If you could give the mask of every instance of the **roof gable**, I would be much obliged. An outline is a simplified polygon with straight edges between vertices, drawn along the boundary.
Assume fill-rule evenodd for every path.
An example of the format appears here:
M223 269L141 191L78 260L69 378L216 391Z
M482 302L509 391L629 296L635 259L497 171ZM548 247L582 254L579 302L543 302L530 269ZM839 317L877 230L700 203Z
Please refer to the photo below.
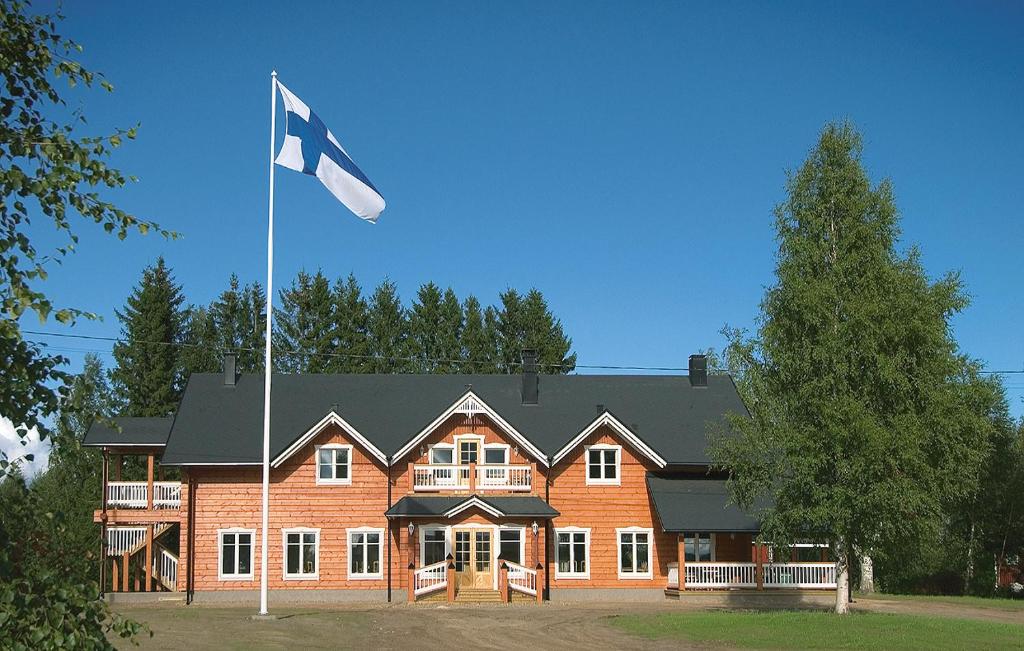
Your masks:
M271 467L279 468L285 461L307 445L330 426L335 425L339 427L352 439L358 443L383 464L388 466L388 459L386 455L336 412L332 410L325 417L296 439L293 443L270 462Z
M664 468L668 464L661 456L608 411L605 411L580 432L552 457L552 466L564 459L570 452L578 446L600 427L606 426L628 443L637 451L649 459L660 468Z

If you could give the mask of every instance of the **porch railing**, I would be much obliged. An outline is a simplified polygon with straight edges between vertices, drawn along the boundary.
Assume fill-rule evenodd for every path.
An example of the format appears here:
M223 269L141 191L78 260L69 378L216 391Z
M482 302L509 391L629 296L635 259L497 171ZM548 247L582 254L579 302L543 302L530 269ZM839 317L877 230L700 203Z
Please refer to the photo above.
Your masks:
M765 565L764 587L773 589L782 588L836 588L836 569L834 563L784 563Z
M508 568L508 584L510 589L532 596L536 596L537 592L537 571L511 562L505 561Z
M147 527L108 527L106 531L107 535L107 556L119 556L127 552L134 552L145 540L147 531Z
M148 504L148 487L147 482L132 482L121 481L117 482L108 482L107 493L107 505L113 508L146 509ZM181 484L177 482L154 482L154 496L153 507L159 509L176 509L180 507L181 493Z
M168 550L160 547L160 553L159 558L154 560L156 575L165 588L170 591L176 591L177 585L178 557Z
M447 564L445 560L437 563L415 570L413 575L414 579L414 594L418 596L439 590L447 587L448 583L447 578Z
M501 465L497 466L480 465L476 467L476 484L478 489L487 490L530 491L532 483L532 471L530 465Z
M732 562L711 562L691 563L687 562L684 569L685 587L690 588L743 588L756 587L756 567L754 563Z
M413 486L415 491L468 490L470 485L470 466L466 464L452 464L448 465L432 464L413 465ZM528 465L481 465L476 465L475 485L479 491L530 491L532 486L532 468Z

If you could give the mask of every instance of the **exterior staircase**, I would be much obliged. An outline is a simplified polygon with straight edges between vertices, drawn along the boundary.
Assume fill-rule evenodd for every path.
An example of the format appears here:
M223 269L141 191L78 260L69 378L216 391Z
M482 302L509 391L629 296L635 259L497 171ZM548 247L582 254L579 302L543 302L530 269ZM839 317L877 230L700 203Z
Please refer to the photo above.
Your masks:
M158 538L167 532L177 523L167 522L154 525L153 546L153 573L154 585L150 586L151 590L171 592L176 591L176 578L178 557L159 542ZM143 559L146 546L146 528L137 526L112 526L107 529L108 539L108 559L112 559L116 567L125 554L140 561ZM141 581L144 570L136 565L136 578ZM116 583L113 587L115 592L120 589ZM131 586L131 581L127 584Z
M478 604L493 603L498 604L502 603L500 593L496 590L476 588L460 588L456 594L455 601L459 603L469 603Z

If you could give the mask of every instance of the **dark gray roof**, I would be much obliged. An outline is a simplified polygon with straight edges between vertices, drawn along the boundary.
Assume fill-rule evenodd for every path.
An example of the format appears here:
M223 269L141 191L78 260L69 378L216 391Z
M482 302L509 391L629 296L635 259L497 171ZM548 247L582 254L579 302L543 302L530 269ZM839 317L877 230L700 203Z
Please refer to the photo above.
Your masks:
M760 524L757 519L746 513L734 504L730 504L728 488L724 480L674 478L656 473L647 473L648 488L664 532L756 532L760 530Z
M173 417L120 417L112 419L120 431L106 423L97 421L91 425L85 437L83 444L87 446L162 446L166 444L173 421Z
M521 375L324 375L274 374L272 395L271 458L275 457L337 405L338 413L386 455L392 455L464 394L468 387L548 456L552 456L597 417L600 404L671 464L707 464L706 450L708 422L722 423L725 412L747 413L729 376L709 376L707 387L693 388L685 376L541 375L538 405L521 404ZM264 376L241 374L235 386L224 386L222 374L193 374L188 382L163 460L164 464L232 463L260 463L261 457Z
M425 517L440 516L466 501L476 498L488 504L509 517L529 517L550 518L557 517L560 513L537 496L494 497L474 496L421 496L413 495L403 497L384 514L389 517Z

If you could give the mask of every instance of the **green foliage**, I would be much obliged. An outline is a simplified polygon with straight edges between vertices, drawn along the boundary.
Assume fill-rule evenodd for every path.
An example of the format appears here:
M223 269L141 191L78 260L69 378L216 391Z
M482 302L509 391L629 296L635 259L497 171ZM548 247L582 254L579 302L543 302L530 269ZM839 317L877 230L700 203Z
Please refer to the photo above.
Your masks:
M529 348L537 350L541 373L569 373L575 369L576 353L570 354L571 340L565 335L560 321L553 316L541 292L534 288L523 296L513 289L508 289L500 295L501 308L497 315L497 353L501 370L506 373L518 373L520 366L522 349Z
M443 374L457 372L462 363L460 339L463 324L462 308L452 289L448 288L443 294L433 281L421 286L409 314L409 347L414 372Z
M168 237L175 237L152 222L142 221L100 198L100 189L122 187L128 179L104 162L113 150L137 134L134 128L103 136L80 136L75 129L86 122L81 110L72 110L68 122L59 122L50 115L69 115L62 85L90 87L96 82L109 93L113 88L102 76L83 67L74 59L83 48L57 32L61 14L32 14L26 1L2 0L0 4L0 72L4 86L0 96L0 315L0 411L15 423L21 436L34 426L44 438L48 432L46 417L57 409L66 375L59 367L67 361L63 357L47 355L43 349L23 339L17 320L26 312L34 312L42 323L52 316L62 323L95 316L75 308L55 306L39 286L53 266L73 251L79 240L70 221L74 213L123 239L133 230L145 233L152 229ZM30 239L33 218L41 215L67 240L52 251L38 251ZM0 455L0 477L8 466L7 459Z
M362 296L361 288L353 275L349 275L344 281L336 281L334 289L335 321L338 351L344 355L334 359L334 372L347 373L361 373L367 367L370 353L367 329L368 319L368 307L366 301Z
M733 435L718 434L712 441L712 458L730 473L730 484L737 502L748 507L767 495L773 505L762 511L763 537L779 544L803 537L832 541L842 568L855 550L892 556L920 549L923 542L934 539L949 505L972 497L977 492L980 470L989 454L990 419L972 408L964 393L972 365L957 352L948 321L967 304L956 274L931 283L914 248L904 255L897 252L898 218L888 180L873 188L861 163L861 138L848 124L828 125L804 164L789 178L787 199L775 209L779 245L775 284L766 292L756 339L731 330L727 365L737 370L737 382L753 418L733 418Z
M300 272L289 288L280 291L282 308L275 310L275 325L273 335L273 345L279 352L274 361L276 370L283 372L304 373L321 373L330 371L335 362L332 357L337 351L335 316L335 302L329 280L319 270L312 277L304 271Z
M490 306L483 312L479 300L470 295L465 301L463 306L464 318L464 327L461 333L461 349L462 359L466 360L460 368L460 372L467 373L497 373L497 316L495 310Z
M144 270L141 281L128 298L124 310L116 313L122 324L122 341L114 346L113 355L117 363L111 374L117 393L123 404L122 415L158 417L171 414L176 410L185 378L179 351L187 314L181 307L184 300L180 285L176 284L162 257L156 264Z
M401 304L395 284L385 279L375 290L369 302L367 325L368 340L371 358L368 362L367 371L374 373L387 373L406 372L410 366L407 359L408 349L408 323L405 310Z

